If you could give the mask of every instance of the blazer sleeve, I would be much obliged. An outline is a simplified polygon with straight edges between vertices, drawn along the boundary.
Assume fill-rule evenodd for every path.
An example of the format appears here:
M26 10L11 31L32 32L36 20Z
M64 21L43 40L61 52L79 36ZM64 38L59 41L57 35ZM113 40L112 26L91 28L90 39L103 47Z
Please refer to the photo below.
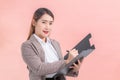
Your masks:
M23 59L32 72L33 72L38 75L44 76L45 75L54 73L58 71L61 67L65 65L65 61L64 60L60 60L52 63L45 63L41 61L40 57L37 56L35 52L32 48L31 44L29 43L23 43L21 47L22 55Z

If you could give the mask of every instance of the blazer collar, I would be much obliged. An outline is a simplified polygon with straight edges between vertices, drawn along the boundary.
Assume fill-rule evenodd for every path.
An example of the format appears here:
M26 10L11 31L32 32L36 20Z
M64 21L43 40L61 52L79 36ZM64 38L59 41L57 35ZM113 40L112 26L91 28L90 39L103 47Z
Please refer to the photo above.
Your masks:
M35 47L38 51L41 56L41 57L43 60L44 62L45 60L45 54L43 49L41 45L35 37L34 35L31 35L30 39L29 39L31 42ZM54 40L50 39L51 43L58 54L59 59L63 58L62 57L60 47L59 47L57 42Z

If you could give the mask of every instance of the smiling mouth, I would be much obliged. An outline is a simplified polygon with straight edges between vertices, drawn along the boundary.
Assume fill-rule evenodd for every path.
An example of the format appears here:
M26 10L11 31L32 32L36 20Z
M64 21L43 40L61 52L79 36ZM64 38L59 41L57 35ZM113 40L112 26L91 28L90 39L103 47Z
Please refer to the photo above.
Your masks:
M42 31L46 34L48 34L49 31Z

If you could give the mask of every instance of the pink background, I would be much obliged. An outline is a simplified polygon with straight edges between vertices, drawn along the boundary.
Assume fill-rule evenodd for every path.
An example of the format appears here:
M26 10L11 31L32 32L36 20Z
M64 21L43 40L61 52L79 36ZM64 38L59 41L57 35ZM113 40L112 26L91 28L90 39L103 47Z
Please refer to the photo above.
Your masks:
M91 54L85 58L83 63L81 67L79 76L76 78L68 78L68 80L120 80L120 35L120 5L120 1L118 0L1 0L0 3L0 80L28 80L28 72L26 68L26 64L23 61L21 57L20 47L22 42L25 41L28 34L29 29L33 13L37 8L42 7L46 7L50 9L55 15L55 21L53 25L53 31L51 35L51 38L53 38L59 41L61 45L63 53L64 56L65 54L65 50L67 49L71 49L78 42L89 33L93 34L92 35L91 43L94 43L96 47L96 50L91 53L93 54Z

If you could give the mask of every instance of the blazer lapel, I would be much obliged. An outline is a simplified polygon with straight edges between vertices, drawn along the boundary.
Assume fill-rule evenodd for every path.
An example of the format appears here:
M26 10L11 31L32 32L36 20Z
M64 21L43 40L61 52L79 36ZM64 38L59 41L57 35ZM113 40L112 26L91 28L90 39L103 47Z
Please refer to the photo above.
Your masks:
M33 34L30 38L31 43L32 43L34 47L34 49L35 47L38 52L38 54L39 54L42 61L45 61L45 55L44 51L42 47L35 37L34 36Z
M51 40L51 43L56 51L60 60L61 59L64 58L62 56L61 49L57 42L55 40Z

